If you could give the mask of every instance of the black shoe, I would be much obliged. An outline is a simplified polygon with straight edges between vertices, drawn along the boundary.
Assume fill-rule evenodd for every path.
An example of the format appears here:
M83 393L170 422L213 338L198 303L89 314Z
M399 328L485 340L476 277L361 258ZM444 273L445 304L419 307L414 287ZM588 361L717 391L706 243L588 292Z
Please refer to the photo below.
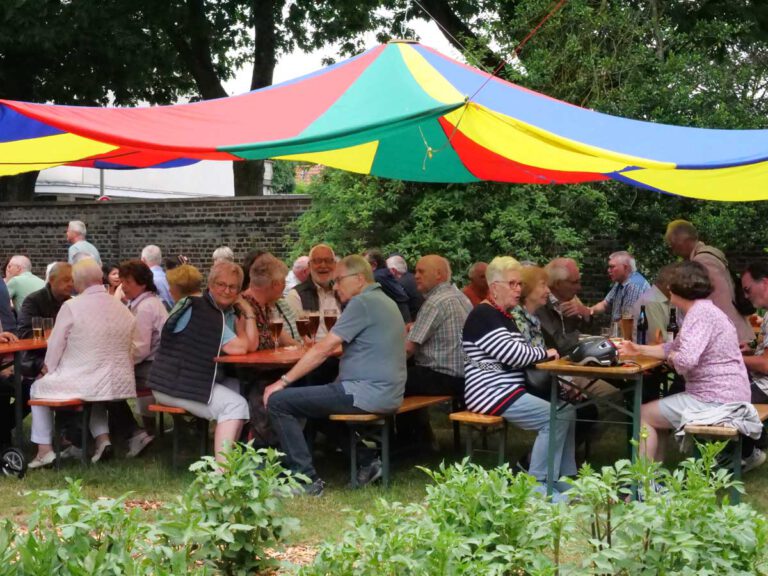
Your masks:
M293 496L311 496L318 497L322 496L324 492L325 483L322 479L318 478L311 483L302 485L293 489L292 492Z
M380 459L377 458L369 464L358 469L357 476L357 483L361 487L379 480L382 476L382 464Z

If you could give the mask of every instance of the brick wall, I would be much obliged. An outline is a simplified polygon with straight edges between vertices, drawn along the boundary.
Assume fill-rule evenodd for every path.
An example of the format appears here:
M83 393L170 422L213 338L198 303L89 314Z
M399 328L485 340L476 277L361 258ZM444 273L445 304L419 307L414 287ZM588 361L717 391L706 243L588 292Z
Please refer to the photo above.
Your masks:
M82 220L88 227L88 239L98 248L104 262L115 262L139 256L142 248L148 244L157 244L165 256L183 253L204 270L209 266L213 250L220 245L230 245L240 261L248 251L257 248L269 250L278 256L285 256L296 236L290 225L311 205L309 197L296 195L227 199L167 200L104 202L77 202L0 204L0 259L3 263L13 254L26 254L32 259L34 272L42 276L49 261L66 260L68 245L64 234L69 220Z

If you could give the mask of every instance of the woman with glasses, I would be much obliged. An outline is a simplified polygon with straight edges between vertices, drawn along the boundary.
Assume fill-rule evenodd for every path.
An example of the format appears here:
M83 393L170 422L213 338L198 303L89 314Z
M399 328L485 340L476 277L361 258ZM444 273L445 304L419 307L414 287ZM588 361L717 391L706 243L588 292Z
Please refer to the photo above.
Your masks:
M248 402L240 393L240 382L235 378L228 378L213 359L220 354L243 354L256 350L259 335L253 308L240 296L243 274L241 267L231 262L221 262L213 265L208 278L208 290L201 296L189 296L184 306L170 315L162 331L160 346L155 356L148 384L160 404L182 408L198 417L216 421L214 448L216 459L223 460L222 451L228 443L238 440L243 425L249 418Z
M525 367L559 355L555 349L529 343L518 328L510 312L519 304L521 293L521 265L512 257L496 257L488 266L486 273L489 289L487 298L470 312L463 329L463 347L465 355L465 401L468 410L485 414L502 416L520 428L538 432L532 451L529 473L542 483L547 479L547 454L550 432L556 435L554 461L555 480L564 475L576 474L573 411L570 405L559 411L564 420L557 420L555 431L550 430L550 403L526 392Z

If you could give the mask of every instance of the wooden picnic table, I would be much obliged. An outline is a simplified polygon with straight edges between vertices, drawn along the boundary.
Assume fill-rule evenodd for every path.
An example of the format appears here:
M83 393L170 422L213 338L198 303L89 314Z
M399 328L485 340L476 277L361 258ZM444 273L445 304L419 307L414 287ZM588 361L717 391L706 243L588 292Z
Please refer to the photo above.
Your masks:
M573 376L590 378L593 382L600 379L623 382L631 385L621 389L623 393L633 392L632 410L628 410L624 407L608 400L603 402L631 418L632 437L635 441L639 441L640 425L640 411L642 400L643 377L645 372L657 368L663 364L662 360L644 356L622 358L620 365L606 367L598 366L581 366L566 359L560 359L541 363L536 366L540 370L548 372L552 375L550 394L550 430L554 430L558 419L559 408L558 404L559 390L558 377ZM547 491L551 495L554 481L554 470L555 434L550 432L548 450ZM637 445L632 445L632 459L637 458ZM586 403L573 403L573 407L577 409ZM587 403L594 403L594 400L588 400Z
M224 364L234 364L244 366L248 366L266 369L286 367L290 367L297 363L311 347L289 346L275 349L270 349L260 350L246 354L238 355L224 355L213 358L217 363Z
M14 359L14 404L15 420L14 445L19 448L23 448L23 394L21 368L21 352L35 350L47 349L47 341L43 339L22 339L15 342L7 343L0 343L0 357L6 354L12 354Z

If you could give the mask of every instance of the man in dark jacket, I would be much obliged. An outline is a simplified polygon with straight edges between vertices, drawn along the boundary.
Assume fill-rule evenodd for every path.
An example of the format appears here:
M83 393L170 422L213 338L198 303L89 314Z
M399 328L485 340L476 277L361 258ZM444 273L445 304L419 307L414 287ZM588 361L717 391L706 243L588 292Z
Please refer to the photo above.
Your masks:
M387 267L404 289L409 299L408 304L411 320L415 321L419 310L424 302L424 298L417 288L416 281L413 273L408 270L407 264L402 256L398 254L392 254L386 261Z
M374 280L379 284L386 295L395 302L405 323L410 323L412 319L408 304L409 304L409 297L402 285L400 284L387 267L386 260L383 255L379 250L373 249L367 251L364 256L371 266L373 270Z
M14 333L16 333L17 325L17 321L11 306L11 298L4 280L0 277L0 325L4 331Z

